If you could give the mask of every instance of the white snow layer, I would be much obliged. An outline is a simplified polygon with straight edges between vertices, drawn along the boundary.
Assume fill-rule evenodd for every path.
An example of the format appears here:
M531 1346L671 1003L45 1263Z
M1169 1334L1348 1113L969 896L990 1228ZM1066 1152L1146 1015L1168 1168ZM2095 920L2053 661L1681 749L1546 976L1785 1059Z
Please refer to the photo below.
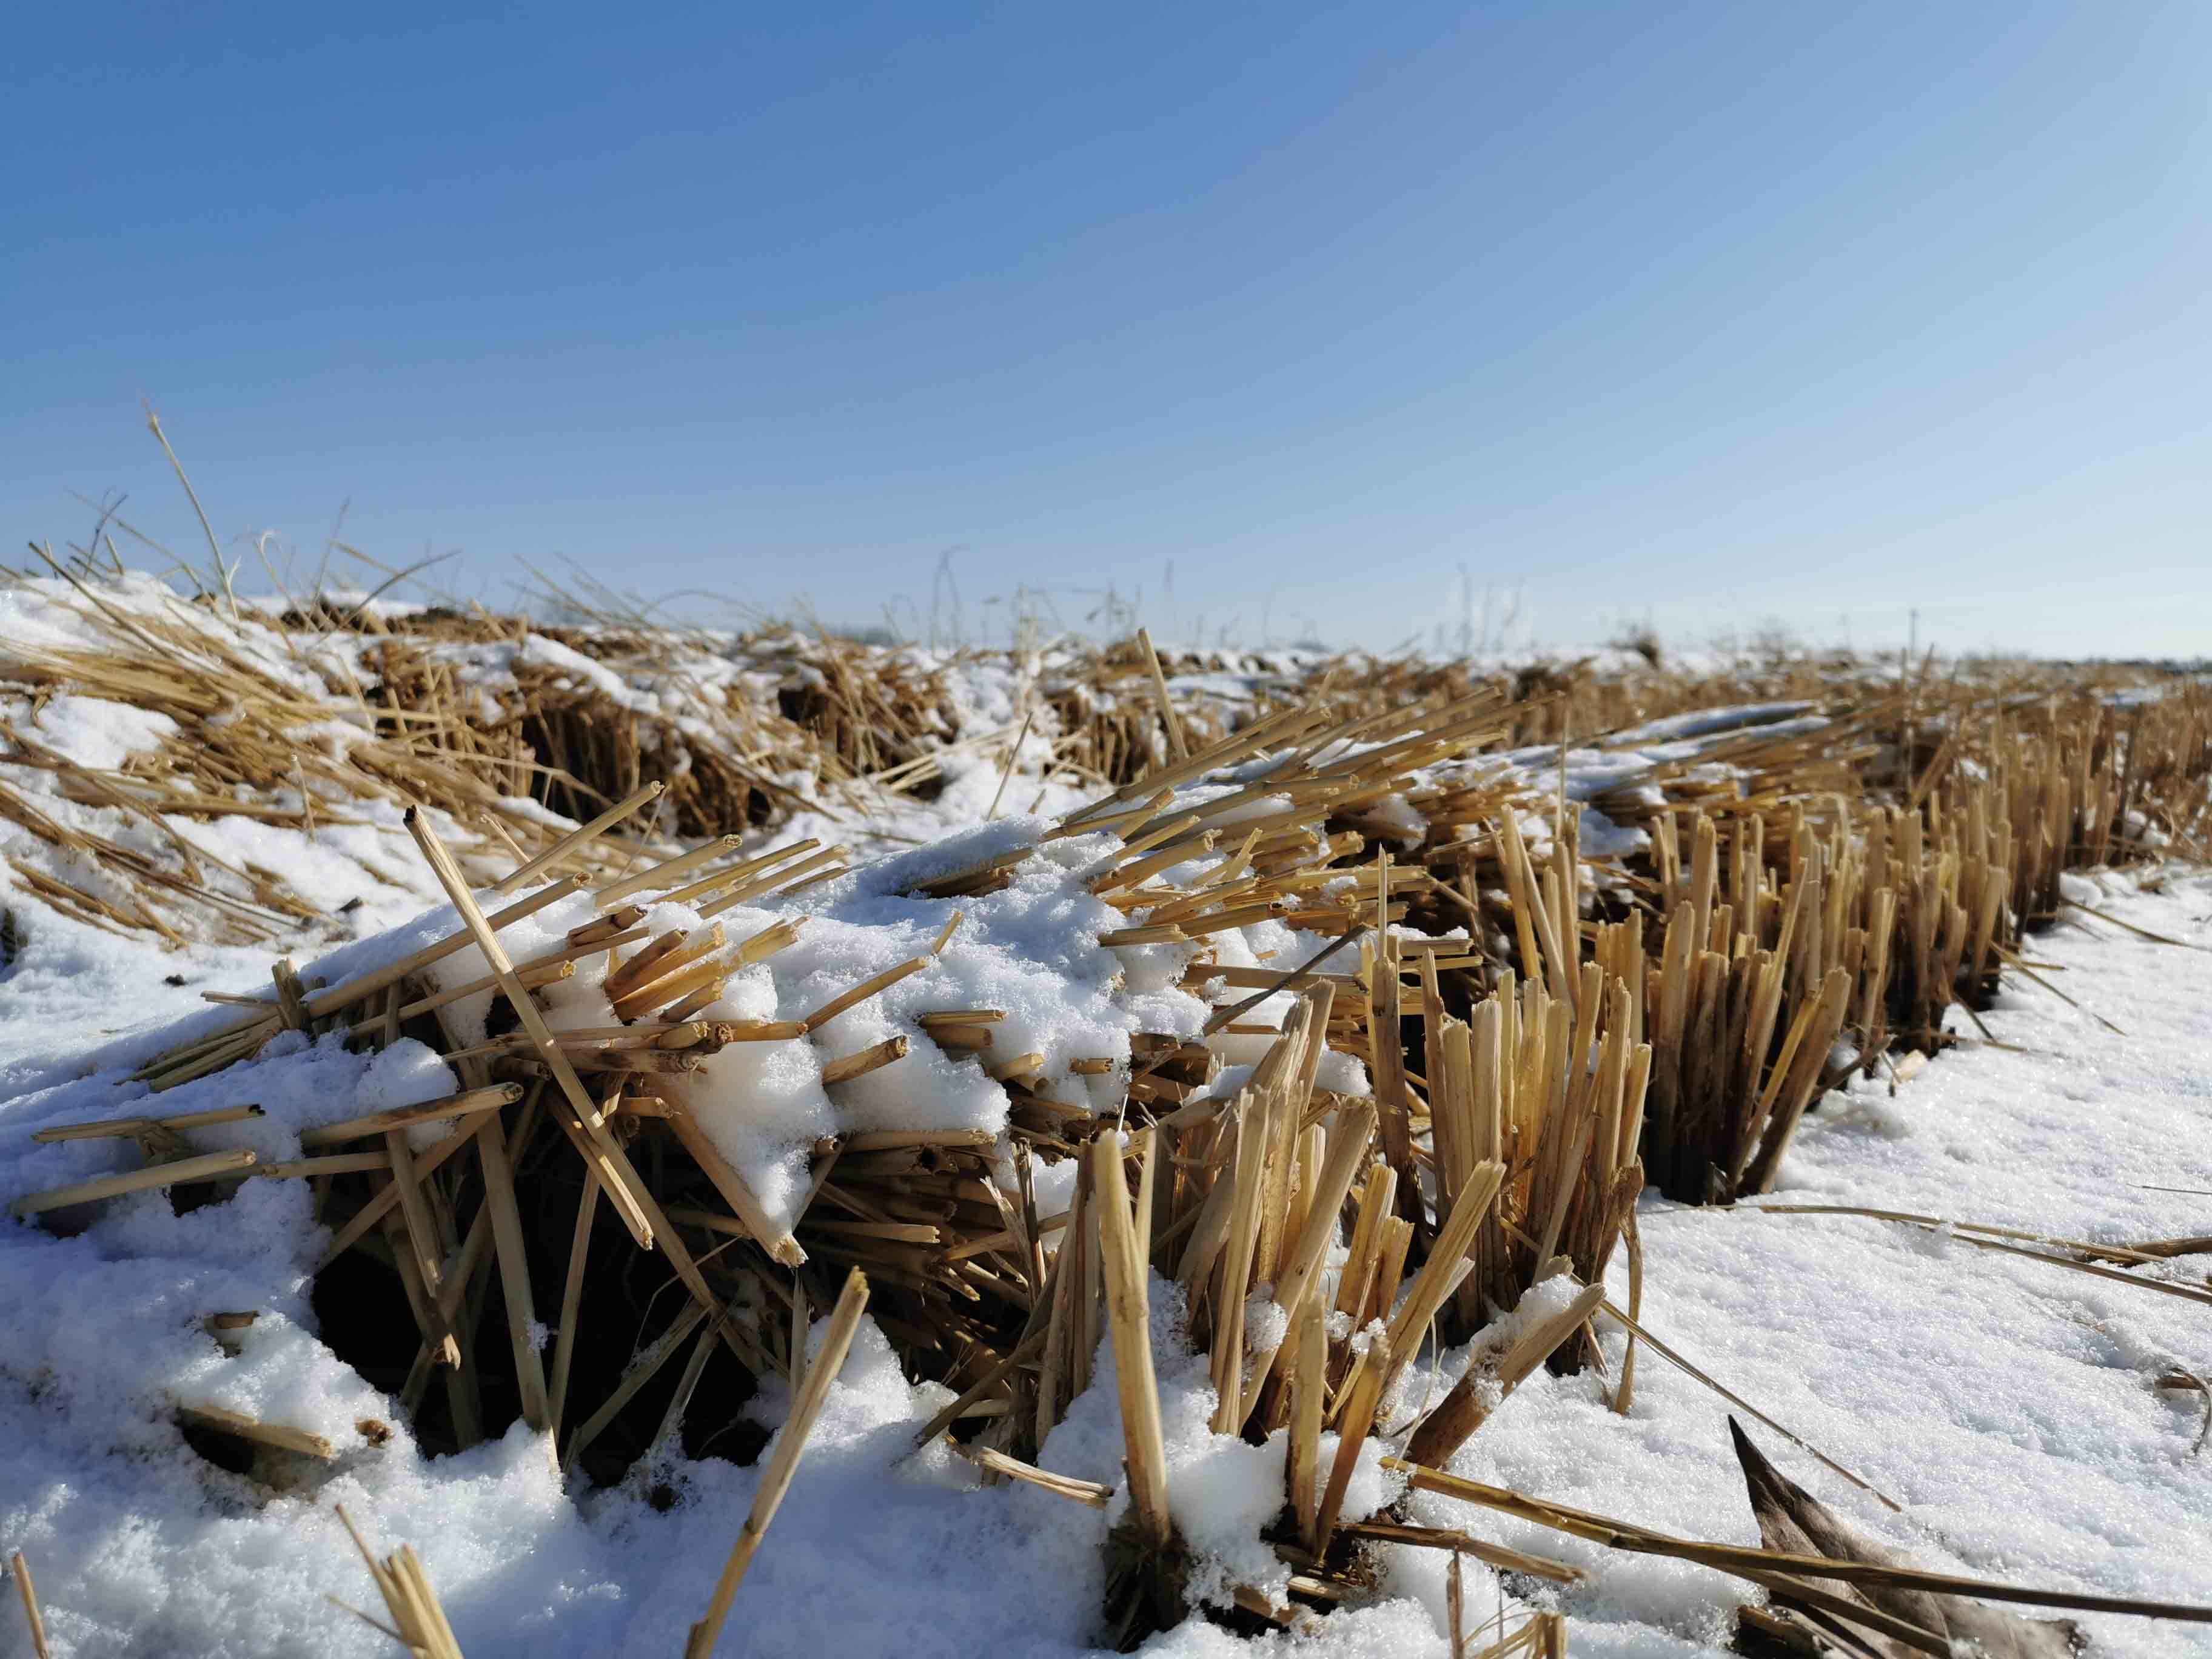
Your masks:
M248 1182L230 1201L175 1216L158 1194L118 1200L75 1238L0 1221L0 1548L26 1552L59 1656L382 1655L388 1640L327 1604L374 1595L331 1508L343 1502L375 1541L416 1547L471 1659L565 1651L667 1655L700 1611L756 1487L759 1468L670 1457L647 1473L678 1494L666 1514L645 1502L642 1478L601 1493L565 1493L526 1431L452 1458L422 1458L398 1411L316 1340L307 1273L320 1245L302 1182ZM1643 1208L1648 1328L1901 1504L1894 1516L1759 1425L1746 1425L1781 1467L1850 1520L1932 1567L2108 1593L2212 1603L2212 1454L2192 1456L2203 1398L2155 1387L2172 1370L2212 1376L2212 1327L2191 1304L1868 1219L1685 1210L1653 1200ZM1785 1197L1915 1211L2113 1242L2212 1231L2212 959L2084 921L2037 943L2080 999L2126 1029L2124 1039L2031 986L2009 994L1989 1023L2017 1052L1966 1045L1891 1097L1883 1083L1828 1098L1784 1165ZM1024 1486L987 1488L942 1448L908 1456L913 1431L949 1396L905 1382L886 1343L865 1326L729 1620L725 1652L1064 1655L1090 1650L1101 1592L1103 1515ZM800 1044L737 1044L717 1062L759 1118L714 1132L763 1182L805 1136L889 1121L891 1103L860 1088L823 1097L819 1062L878 1040L928 1006L996 1005L1062 1088L1069 1057L1126 1051L1131 1029L1194 1030L1200 1005L1168 987L1181 962L1087 943L1109 917L1066 878L1087 849L1066 841L1001 893L954 902L896 897L894 889L1036 830L1018 821L815 889L802 941L732 988L731 1018L791 1017L928 944L956 904L968 918L936 965ZM116 1079L184 1028L143 1024L197 1006L197 987L266 972L259 951L166 954L45 918L0 987L0 1186L12 1194L115 1168L115 1143L32 1144L40 1124L122 1112L140 1093ZM1690 1536L1756 1541L1717 1398L1646 1351L1628 1417L1607 1410L1595 1375L1531 1378L1459 1455L1460 1473ZM1154 1321L1176 1518L1200 1554L1199 1591L1280 1588L1285 1571L1257 1536L1279 1502L1283 1449L1211 1436L1206 1366L1181 1338L1176 1291L1156 1281ZM1746 1588L1702 1569L1613 1553L1427 1495L1413 1496L1412 1515L1588 1566L1588 1585L1541 1594L1568 1613L1578 1656L1714 1651ZM289 1156L302 1127L453 1087L436 1056L405 1046L374 1059L287 1038L253 1063L163 1097L175 1111L256 1099L267 1115L205 1138ZM1443 1653L1443 1558L1394 1551L1377 1601L1261 1644L1304 1655ZM173 1407L217 1406L327 1435L339 1449L326 1474L278 1495L215 1468L180 1443ZM1118 1484L1121 1440L1109 1338L1094 1382L1043 1448L1048 1468ZM915 1043L897 1111L995 1127L1005 1108L997 1088ZM2212 890L2178 874L2160 895L2113 893L2098 904L2151 931L2212 945ZM2085 1615L2107 1653L2212 1654L2208 1627ZM438 912L303 969L336 979L452 928ZM1248 1650L1195 1620L1148 1650L1181 1656ZM207 1312L261 1310L230 1354L201 1327ZM1304 951L1312 942L1271 922L1224 952ZM1346 1516L1392 1501L1370 1445ZM1516 1605L1477 1570L1470 1617ZM0 1609L0 1654L28 1651L12 1605ZM2203 1282L2203 1255L2142 1273ZM731 911L732 940L777 914ZM784 1395L771 1381L756 1409L778 1422ZM549 939L580 918L549 909L539 926Z

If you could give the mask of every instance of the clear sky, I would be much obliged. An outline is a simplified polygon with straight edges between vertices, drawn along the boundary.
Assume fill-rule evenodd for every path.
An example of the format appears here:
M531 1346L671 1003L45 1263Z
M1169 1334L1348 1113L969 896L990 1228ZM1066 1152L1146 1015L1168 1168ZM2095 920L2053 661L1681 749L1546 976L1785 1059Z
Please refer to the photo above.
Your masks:
M491 8L155 1L27 7L8 27L0 169L0 508L18 538L82 540L102 490L128 491L125 517L180 553L205 548L139 412L153 401L234 555L269 531L313 566L331 532L391 563L457 548L456 588L508 598L518 560L574 559L614 586L652 595L692 588L854 623L924 606L948 550L971 635L1024 585L1077 624L1111 586L1170 636L1457 640L1465 592L1519 637L1573 643L1644 620L1682 641L1778 621L1818 641L1899 641L1916 605L1923 642L2108 653L2212 653L2212 7L2199 3L1194 6L541 5Z

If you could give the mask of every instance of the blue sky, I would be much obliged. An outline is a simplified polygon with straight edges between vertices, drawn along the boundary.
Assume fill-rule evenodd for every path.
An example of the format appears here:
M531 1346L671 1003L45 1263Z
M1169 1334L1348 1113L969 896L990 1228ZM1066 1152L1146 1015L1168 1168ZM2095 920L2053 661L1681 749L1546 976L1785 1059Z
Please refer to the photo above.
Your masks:
M0 510L20 537L81 541L104 489L148 535L205 561L197 525L142 422L141 397L159 410L232 554L266 531L314 566L331 531L391 563L459 549L447 580L496 601L530 561L572 560L646 595L692 589L857 623L927 596L947 550L973 635L1024 586L1078 623L1110 586L1164 633L1390 644L1461 629L1463 592L1524 638L1572 643L1645 619L1684 642L1779 622L1814 640L1923 641L2058 652L2212 651L2212 8L2191 4L1069 7L325 7L170 2L37 8L11 26L0 177Z

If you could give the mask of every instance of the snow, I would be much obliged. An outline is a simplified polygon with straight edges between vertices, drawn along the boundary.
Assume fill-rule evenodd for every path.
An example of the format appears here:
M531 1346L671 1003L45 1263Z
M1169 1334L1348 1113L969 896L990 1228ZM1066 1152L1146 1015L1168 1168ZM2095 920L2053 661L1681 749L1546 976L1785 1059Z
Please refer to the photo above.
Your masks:
M65 694L44 703L31 723L39 741L69 756L82 766L98 769L120 769L131 756L151 748L177 730L175 721L166 715L101 699Z
M526 1434L434 1462L420 1457L395 1409L313 1342L299 1182L249 1182L233 1203L173 1216L157 1199L125 1200L72 1240L11 1224L1 1236L0 1539L33 1559L58 1654L380 1654L384 1639L326 1607L325 1591L362 1603L372 1592L330 1509L342 1501L376 1541L416 1545L470 1654L671 1652L701 1607L751 1495L758 1469L663 1455L647 1477L579 1502L564 1494ZM1935 1567L2122 1594L2212 1602L2212 1491L2191 1449L2201 1401L2152 1386L2164 1369L2212 1373L2212 1330L2191 1304L1863 1219L1679 1210L1655 1200L1643 1211L1648 1328L1905 1507L1896 1516L1753 1424L1770 1455L1856 1525ZM2205 1200L2178 1188L2212 1191L2210 956L2159 945L2088 920L2037 942L2125 1040L2031 987L1989 1016L1996 1036L2027 1053L1969 1046L1938 1060L1891 1100L1882 1083L1830 1101L1796 1139L1778 1198L1912 1210L2115 1242L2204 1231ZM987 1487L945 1450L905 1455L945 1389L906 1385L881 1338L866 1326L732 1615L746 1652L1080 1653L1099 1595L1101 1516L1023 1486ZM1596 1376L1531 1377L1462 1451L1457 1472L1690 1536L1755 1540L1717 1399L1646 1351L1628 1418L1607 1410ZM1418 1493L1413 1514L1590 1568L1589 1586L1542 1595L1568 1613L1577 1655L1692 1654L1718 1646L1741 1589L1705 1570L1625 1555ZM1177 1519L1206 1558L1205 1586L1281 1582L1255 1537L1280 1492L1281 1450L1209 1436L1205 1364L1179 1337L1177 1292L1156 1282L1154 1323ZM341 1455L316 1484L272 1498L189 1455L157 1401L217 1404L331 1434ZM1382 1602L1270 1644L1298 1653L1441 1653L1443 1558L1393 1551ZM113 1083L27 1058L52 1043L17 1014L7 1023L8 1130L118 1108ZM1120 1449L1109 1336L1091 1386L1047 1443L1041 1461L1060 1472L1118 1484ZM2160 896L2100 893L2097 906L2159 933L2212 945L2212 890L2179 878ZM275 1121L316 1121L301 1098L354 1059L313 1049L264 1064L253 1086ZM0 1177L14 1189L70 1177L100 1159L94 1142L37 1148L12 1133L0 1145ZM2105 1650L2154 1656L2212 1653L2203 1627L2085 1615ZM1155 1642L1163 1654L1226 1656L1249 1650L1196 1620ZM197 1322L226 1306L264 1310L229 1358ZM119 999L155 959L118 949L92 969ZM1363 1467L1347 1514L1385 1502L1380 1469ZM1471 1617L1499 1607L1488 1572L1469 1571ZM387 1056L400 1095L434 1082ZM2199 1282L2202 1257L2148 1271ZM678 1494L665 1515L645 1498L653 1480ZM374 1447L358 1421L391 1425L391 1442ZM780 1385L758 1407L780 1418Z

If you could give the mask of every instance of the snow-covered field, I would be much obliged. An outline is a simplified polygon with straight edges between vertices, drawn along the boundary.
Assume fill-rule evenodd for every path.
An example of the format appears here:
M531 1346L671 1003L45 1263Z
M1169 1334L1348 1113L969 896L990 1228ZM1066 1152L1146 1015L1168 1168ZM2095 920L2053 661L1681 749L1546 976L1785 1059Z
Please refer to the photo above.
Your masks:
M381 1447L356 1437L322 1476L279 1495L207 1465L181 1444L168 1405L228 1399L277 1417L400 1422L397 1412L312 1340L304 1270L315 1252L300 1182L268 1182L180 1217L157 1194L122 1200L76 1238L0 1223L0 1551L21 1547L33 1567L58 1655L383 1654L392 1643L325 1599L374 1605L374 1591L332 1510L341 1502L375 1542L418 1549L468 1654L675 1652L701 1609L760 1474L721 1461L669 1462L604 1493L564 1493L527 1431L447 1459L419 1456L403 1426ZM2157 1383L2177 1371L2212 1377L2212 1324L2203 1306L1868 1218L1687 1210L1646 1200L1644 1322L1652 1334L1897 1503L1894 1514L1765 1428L1747 1425L1783 1468L1853 1522L1931 1567L2110 1594L2212 1604L2212 1450L2195 1453L2207 1397ZM2116 1243L2212 1231L2212 885L2177 871L2157 893L2085 894L2096 907L2201 949L2154 943L2084 915L2036 943L2056 981L2127 1033L2121 1037L2033 985L2010 989L1988 1023L2003 1048L1962 1045L1892 1094L1880 1083L1830 1099L1796 1142L1776 1200L1906 1210ZM1104 1515L1024 1486L977 1489L974 1470L939 1446L914 1455L913 1432L950 1395L906 1383L886 1343L865 1327L732 1613L725 1651L1053 1655L1089 1651L1100 1599ZM1609 1411L1597 1375L1532 1379L1459 1454L1457 1473L1687 1536L1756 1541L1719 1398L1645 1349L1627 1417ZM0 985L0 1185L28 1188L29 1126L118 1110L115 1078L153 1045L130 1037L200 1009L203 987L252 984L269 959L260 950L167 953L58 925L41 928ZM1692 1654L1723 1645L1744 1588L1703 1569L1612 1553L1425 1495L1412 1516L1586 1565L1589 1582L1540 1602L1565 1611L1576 1654ZM1255 1536L1280 1500L1282 1451L1208 1436L1206 1364L1180 1344L1172 1290L1155 1283L1155 1325L1178 1522L1222 1575L1280 1573ZM1319 1654L1443 1652L1443 1556L1399 1551L1374 1601L1274 1641ZM1115 1484L1121 1447L1109 1354L1043 1451L1047 1468ZM2084 1615L2098 1651L2212 1654L2212 1627ZM198 1329L205 1312L263 1308L239 1361ZM1197 1620L1152 1644L1159 1653L1231 1653L1237 1641ZM1492 1617L1504 1593L1480 1570L1470 1575L1470 1619ZM2203 1285L2201 1254L2133 1275ZM0 1613L0 1653L30 1651L12 1600ZM1372 1474L1356 1486L1347 1516L1395 1496ZM787 1396L771 1383L752 1408L774 1425ZM414 907L386 890L379 922ZM1626 1264L1615 1261L1610 1293L1626 1303Z
M469 1656L681 1651L765 1467L663 1452L607 1490L562 1482L528 1430L451 1456L426 1456L398 1408L319 1340L311 1273L326 1241L301 1180L251 1180L227 1201L176 1213L160 1191L116 1198L73 1237L0 1218L0 1554L24 1553L58 1656L382 1655L392 1641L330 1603L376 1604L338 1505L382 1548L414 1545ZM1526 1382L1455 1458L1457 1474L1689 1538L1757 1541L1726 1425L1732 1409L1782 1468L1858 1527L1927 1566L2046 1587L2212 1606L2212 1395L2175 1382L2212 1376L2212 1307L2147 1286L2207 1285L2204 1251L2104 1279L1974 1247L1965 1235L1857 1217L1683 1208L1648 1194L1639 1212L1647 1331L1862 1481L1858 1486L1644 1346L1629 1412L1610 1407L1627 1339L1601 1318L1606 1370ZM811 835L872 860L806 896L812 918L793 946L731 977L715 1018L786 1022L914 955L929 966L790 1048L734 1042L703 1071L695 1113L780 1226L804 1206L813 1137L883 1128L1005 1128L1005 1091L932 1048L825 1093L820 1066L908 1029L924 1008L1003 1009L1007 1053L1036 1053L1061 1097L1115 1109L1109 1079L1068 1070L1074 1059L1127 1060L1132 1030L1193 1034L1205 1014L1174 945L1099 944L1124 919L1085 884L1106 836L1046 841L1008 887L963 899L960 927L931 946L951 903L905 897L915 882L1032 840L1097 788L1062 763L1038 667L946 662L956 703L929 799L799 776L773 842ZM176 813L122 812L100 789L143 785L130 758L179 735L169 716L52 689L5 692L0 825L0 1201L135 1163L128 1140L33 1141L39 1127L144 1109L131 1070L190 1033L234 1019L203 994L267 993L274 957L341 978L453 928L390 793L335 800L302 830L201 799ZM1829 1097L1795 1140L1771 1202L1895 1210L2117 1245L2212 1233L2212 875L2177 866L2148 883L2065 878L2075 899L2172 944L2075 909L2031 946L2042 974L2083 1006L2012 975L1987 1027L1895 1088L1879 1079ZM1120 1517L1021 1484L988 1486L947 1445L914 1440L951 1393L908 1382L889 1341L865 1323L725 1629L726 1654L1076 1655L1098 1640L1106 1530ZM1508 1630L1531 1607L1564 1612L1576 1654L1688 1655L1725 1646L1747 1587L1705 1570L1604 1549L1397 1486L1370 1443L1345 1518L1382 1508L1583 1567L1571 1589L1469 1572L1468 1622ZM1283 1504L1285 1436L1257 1447L1212 1432L1208 1356L1188 1344L1179 1290L1155 1278L1152 1317L1176 1524L1195 1555L1194 1594L1217 1606L1242 1586L1279 1595L1291 1571L1260 1536ZM301 1128L454 1090L445 1060L410 1040L368 1056L287 1031L248 1063L161 1096L165 1113L257 1102L266 1115L202 1139L291 1158ZM160 945L41 902L41 878L129 908L129 887L72 836L161 860L188 843L234 903L271 881L301 902L249 943ZM1489 753L1445 764L1455 787L1519 774L1586 804L1756 722L1769 738L1823 726L1810 703L1778 702L1656 719L1593 749ZM1373 1594L1261 1644L1342 1655L1448 1652L1444 1556L1389 1546ZM1047 1470L1118 1487L1124 1449L1109 1335L1093 1376L1038 1455ZM344 756L376 723L276 633L249 626L221 636L330 720L280 734ZM209 1407L326 1437L336 1454L227 1474L185 1443L178 1411ZM88 611L53 583L12 589L0 606L0 637L21 653L99 648ZM2212 1626L2087 1614L2081 1621L2104 1654L2212 1654ZM1212 936L1217 963L1297 963L1326 939L1273 917ZM547 1018L570 1030L610 1019L601 965L542 993ZM1470 1363L1467 1349L1413 1367L1382 1425L1401 1430ZM515 953L550 948L595 908L586 893L507 930ZM1255 660L1177 678L1175 695L1237 704L1271 666ZM1228 1656L1250 1644L1195 1617L1146 1650ZM489 697L529 641L456 655L471 692ZM1580 847L1599 860L1638 853L1646 836L1585 809ZM142 583L108 599L193 635L208 619ZM645 695L572 651L537 642L631 714ZM1431 826L1395 793L1368 820L1413 846ZM790 1390L772 1376L744 1410L769 1431L784 1421ZM32 1651L12 1596L0 1605L0 1655ZM731 913L733 934L770 930L791 901ZM1256 1060L1269 1040L1231 1030L1213 1039L1231 1062ZM479 1039L488 992L453 1006L459 1041ZM434 969L448 988L484 972L472 948ZM1075 1164L1040 1167L1039 1195L1060 1207ZM1327 1087L1364 1091L1357 1061L1330 1054ZM661 904L647 931L700 925L696 910ZM247 1309L252 1324L219 1340L204 1317ZM1608 1293L1630 1302L1626 1258L1615 1255ZM331 644L348 682L363 639ZM465 855L504 870L501 849L482 840Z

